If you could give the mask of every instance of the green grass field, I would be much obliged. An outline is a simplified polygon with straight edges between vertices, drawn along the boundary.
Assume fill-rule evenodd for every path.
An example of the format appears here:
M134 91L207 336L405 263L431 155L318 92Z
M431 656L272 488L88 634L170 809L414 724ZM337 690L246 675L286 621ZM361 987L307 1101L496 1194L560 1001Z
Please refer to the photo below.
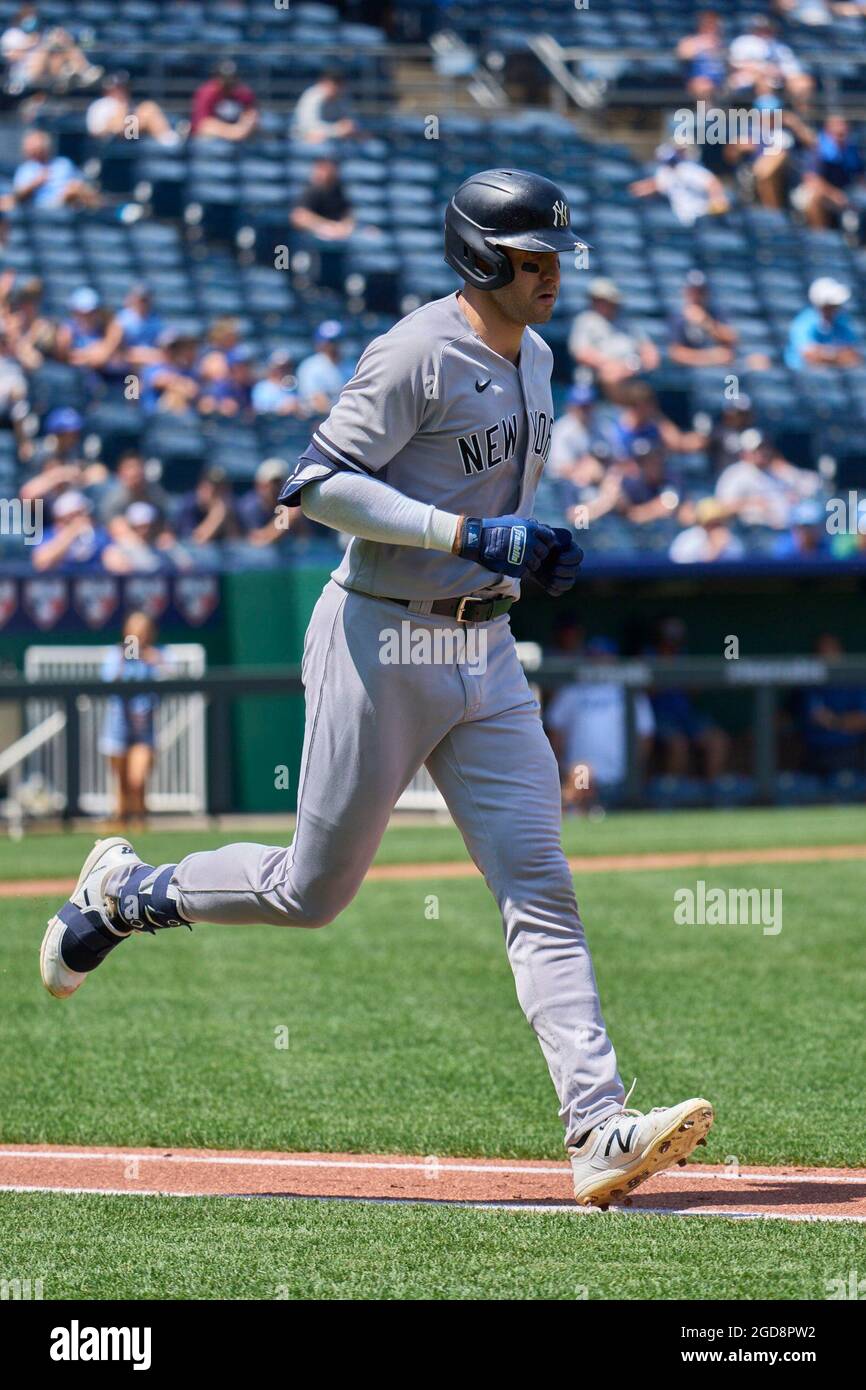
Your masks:
M368 883L338 923L322 932L208 926L133 940L70 1002L51 1001L39 984L36 952L52 899L4 899L0 940L1 1141L368 1151L562 1158L556 1101L539 1049L517 1006L496 909L481 880L431 878ZM43 1278L46 1297L572 1298L642 1297L821 1298L824 1279L855 1268L863 1227L668 1218L583 1217L332 1203L0 1194L0 1273ZM623 1075L641 1109L700 1092L714 1101L718 1117L703 1157L716 1163L734 1154L741 1163L866 1164L862 1103L864 959L862 936L866 861L589 874L576 886ZM569 853L593 854L853 843L862 840L862 810L810 810L616 817L565 826ZM701 878L718 887L781 888L784 928L772 937L756 926L677 926L672 894ZM75 874L90 842L87 836L37 837L0 845L0 879ZM466 856L454 831L435 827L390 831L380 862L424 862ZM203 833L145 835L135 841L155 862L233 837ZM277 1029L288 1029L288 1049L275 1047ZM428 919L430 894L438 897L438 920Z

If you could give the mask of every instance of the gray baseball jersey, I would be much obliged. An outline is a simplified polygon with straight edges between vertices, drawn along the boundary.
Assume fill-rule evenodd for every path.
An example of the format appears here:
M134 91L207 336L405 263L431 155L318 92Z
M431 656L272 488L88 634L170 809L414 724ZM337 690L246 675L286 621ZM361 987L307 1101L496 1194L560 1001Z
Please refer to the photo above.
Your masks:
M416 309L366 348L355 373L286 482L281 500L297 504L302 486L342 468L376 475L405 495L451 512L488 517L510 514L531 515L537 485L549 453L553 413L550 380L552 352L532 328L525 331L517 367L493 351L472 330L454 294ZM376 595L413 599L436 599L478 592L519 593L519 581L497 577L473 562L438 552L353 538L333 577L343 586Z
M179 909L189 921L323 926L348 906L365 876L399 795L423 764L439 787L472 856L497 900L520 1003L542 1046L558 1096L567 1144L621 1108L625 1097L599 1004L595 978L560 837L559 770L518 657L507 614L479 626L486 659L474 667L459 657L459 643L442 660L384 662L382 638L410 628L411 638L461 635L456 619L411 611L390 600L450 597L482 590L513 591L518 586L454 555L356 539L318 601L307 632L303 660L306 718L295 834L290 848L239 843L185 857L173 870ZM472 515L531 514L534 491L549 448L551 423L550 350L527 328L517 368L493 352L472 332L454 295L415 311L367 348L355 375L293 473L283 494L296 502L304 485L345 469L383 476L394 488L425 504Z

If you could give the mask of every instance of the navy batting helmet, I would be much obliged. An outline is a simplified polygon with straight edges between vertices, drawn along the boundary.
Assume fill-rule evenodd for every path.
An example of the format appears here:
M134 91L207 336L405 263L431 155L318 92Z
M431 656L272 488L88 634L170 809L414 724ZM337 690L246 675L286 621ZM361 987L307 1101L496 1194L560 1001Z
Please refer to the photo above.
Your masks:
M514 278L513 266L500 247L509 247L534 252L568 252L583 244L571 229L569 207L563 190L550 180L530 172L519 170L496 169L476 173L460 186L448 204L445 219L445 261L467 282L481 289L494 290L509 284Z

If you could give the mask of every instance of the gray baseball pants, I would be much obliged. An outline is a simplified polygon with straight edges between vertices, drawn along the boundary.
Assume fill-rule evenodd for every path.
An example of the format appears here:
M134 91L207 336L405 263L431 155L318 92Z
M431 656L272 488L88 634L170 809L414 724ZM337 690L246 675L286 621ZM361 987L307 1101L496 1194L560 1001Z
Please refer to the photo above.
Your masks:
M468 631L449 618L413 613L392 602L350 592L330 580L317 604L306 636L302 670L307 701L295 836L289 848L240 843L184 857L173 876L181 912L191 921L319 927L330 923L353 900L373 859L397 799L422 764L429 770L500 908L519 1002L542 1047L560 1103L567 1144L623 1106L624 1092L602 1016L593 968L560 838L560 795L557 765L516 652L507 615L475 628L465 659L429 664L389 663L382 658L384 634L410 632L415 643L426 627L432 651L435 629L451 629L456 641Z

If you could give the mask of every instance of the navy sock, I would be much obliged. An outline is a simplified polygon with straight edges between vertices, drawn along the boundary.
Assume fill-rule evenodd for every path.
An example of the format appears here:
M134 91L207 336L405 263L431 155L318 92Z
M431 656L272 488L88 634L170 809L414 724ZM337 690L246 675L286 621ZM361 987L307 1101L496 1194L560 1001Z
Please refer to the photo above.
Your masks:
M137 864L130 869L124 868L114 872L106 885L104 893L112 922L122 929L144 930L152 933L156 930L191 924L179 913L175 890L171 889L171 879L177 864L168 864L155 867L151 865Z

